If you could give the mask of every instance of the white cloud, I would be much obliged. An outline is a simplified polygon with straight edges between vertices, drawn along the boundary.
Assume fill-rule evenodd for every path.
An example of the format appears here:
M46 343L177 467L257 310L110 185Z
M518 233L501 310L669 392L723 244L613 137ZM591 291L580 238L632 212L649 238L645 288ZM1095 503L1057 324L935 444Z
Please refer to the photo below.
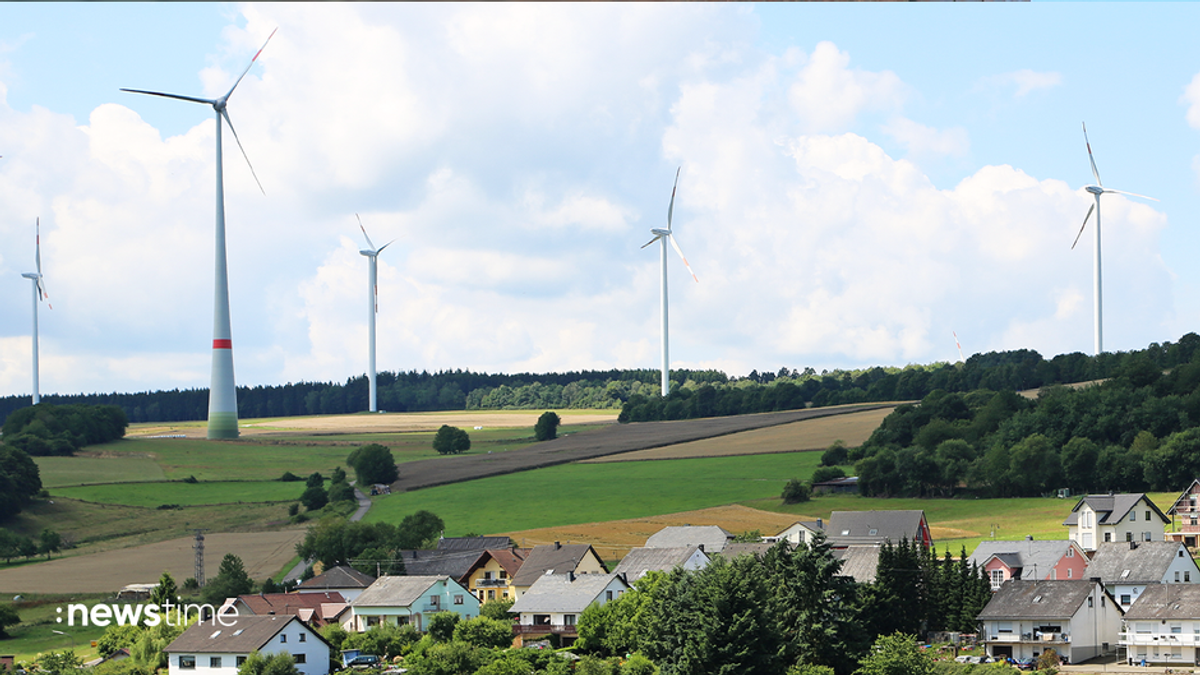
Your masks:
M969 141L967 131L961 127L939 130L921 124L903 117L896 117L883 126L882 130L906 147L910 152L919 155L942 155L965 156L969 149Z
M1198 73L1184 89L1184 93L1181 97L1180 102L1188 105L1186 116L1189 125L1196 129L1200 129L1200 73Z
M810 132L837 131L852 127L856 117L862 110L891 110L900 108L905 97L905 88L898 77L890 71L872 72L849 68L850 54L840 51L832 42L820 42L807 59L789 90L789 99L795 111L805 122L805 129Z
M1015 87L1014 98L1022 98L1031 92L1056 87L1062 84L1063 79L1061 74L1057 72L1040 72L1027 69L1022 69L1014 71L986 77L982 81L985 86L997 88L1002 88Z

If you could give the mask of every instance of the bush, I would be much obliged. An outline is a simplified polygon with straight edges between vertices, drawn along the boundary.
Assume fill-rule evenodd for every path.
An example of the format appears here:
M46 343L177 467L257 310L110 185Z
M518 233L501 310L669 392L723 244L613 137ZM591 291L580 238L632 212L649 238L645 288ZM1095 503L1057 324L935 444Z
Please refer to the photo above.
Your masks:
M429 618L427 629L427 633L437 642L448 642L453 639L457 625L460 619L457 613L449 611L443 611L432 614Z
M542 414L537 421L534 429L536 441L540 441L551 440L556 438L557 427L561 424L561 420L557 414L548 410Z
M785 504L795 504L809 501L811 498L811 487L798 479L792 478L786 485L781 495L782 499Z
M1052 648L1046 648L1039 656L1037 660L1037 669L1042 672L1048 675L1053 675L1057 673L1061 664L1059 654Z
M313 472L306 480L306 487L323 487L324 483L324 477L318 472Z
M440 454L460 454L470 449L471 445L469 435L464 431L458 428L447 425L442 425L435 435L433 442L433 448Z
M368 444L355 449L347 458L347 464L355 469L359 486L364 488L373 484L390 484L398 478L398 472L394 458L390 449L380 444Z
M845 478L845 472L840 466L821 466L814 470L811 479L812 484L820 483L839 478Z
M352 501L356 500L353 488L347 483L343 481L332 484L328 491L328 497L330 502Z
M471 644L478 647L503 649L511 646L513 642L513 630L511 621L494 619L482 616L457 623L453 630L453 639Z
M295 516L299 513L299 509L300 505L298 502L291 503L288 508L288 516Z
M325 506L329 502L328 495L322 486L307 487L300 498L300 501L305 507L309 511L317 510Z
M289 471L285 471L278 480L282 482L298 482L304 479L296 475Z
M500 620L505 620L511 623L512 615L508 612L514 603L514 599L496 599L487 601L481 604L480 609L480 616Z
M849 452L842 440L837 440L824 451L821 458L821 466L829 467L848 464Z

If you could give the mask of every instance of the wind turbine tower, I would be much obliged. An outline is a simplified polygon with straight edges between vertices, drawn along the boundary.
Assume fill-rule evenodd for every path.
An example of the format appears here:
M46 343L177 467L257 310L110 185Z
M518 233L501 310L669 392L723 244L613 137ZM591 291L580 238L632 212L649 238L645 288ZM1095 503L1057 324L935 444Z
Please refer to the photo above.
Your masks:
M367 234L361 222L361 218L356 214L361 229L367 242L368 248L360 250L360 254L368 258L368 316L369 338L368 376L369 390L369 412L377 412L376 353L376 317L378 310L377 268L377 256L395 240L376 249Z
M661 387L661 396L666 397L669 393L670 388L669 373L670 364L669 355L668 324L668 281L667 277L668 263L667 243L669 242L678 254L694 280L698 283L698 279L692 270L674 237L672 231L673 206L681 167L678 167L673 187L667 217L667 229L652 228L653 239L642 246L643 249L658 241L661 242L661 353L662 360Z
M242 146L227 111L228 100L275 33L273 32L226 94L215 100L153 91L121 88L122 91L144 94L210 105L216 113L216 201L214 311L211 378L207 438L212 439L236 438L239 434L238 427L236 389L233 363L226 248L223 180L222 119L227 123L261 191L262 187Z
M1102 289L1101 222L1100 198L1102 194L1111 193L1137 197L1154 201L1159 200L1148 196L1103 187L1086 133L1086 125L1084 122L1083 131L1092 172L1096 182L1092 185L1085 186L1085 190L1094 196L1095 202L1088 210L1080 230L1071 248L1075 248L1094 210L1096 214L1096 222L1094 230L1094 268L1093 272L1094 292L1094 354L1098 355L1103 352L1102 323Z
M32 405L40 404L39 365L39 340L38 307L39 301L47 301L48 307L53 308L49 304L42 273L40 250L40 216L36 222L35 247L36 272L23 273L22 277L30 279L32 283Z

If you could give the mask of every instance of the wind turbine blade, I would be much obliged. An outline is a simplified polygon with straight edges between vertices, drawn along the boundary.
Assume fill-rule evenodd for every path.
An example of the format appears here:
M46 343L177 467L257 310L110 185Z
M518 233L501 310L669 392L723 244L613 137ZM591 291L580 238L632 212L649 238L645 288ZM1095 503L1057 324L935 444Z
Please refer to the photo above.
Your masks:
M1137 197L1154 201L1158 202L1159 200L1155 198L1135 193L1128 192L1117 190L1105 188L1103 191L1106 193L1112 193L1124 195Z
M668 226L667 230L670 231L672 226L673 210L673 206L675 199L677 186L681 168L681 166L677 168L677 172L673 186L672 191L668 212Z
M39 287L40 285L40 277L42 273L40 250L40 216L36 220L35 249L35 254L37 273L39 276Z
M1080 239L1080 238L1092 213L1095 209L1095 204L1092 204L1084 220L1080 230L1071 247L1072 251Z
M641 247L639 247L643 249L658 241L661 237L661 235L655 237Z
M391 241L379 248L376 252L377 256L380 253L389 246L396 241L395 239Z
M263 194L265 195L265 191L262 186L244 149L228 114L226 109L222 108L220 112L222 116L228 124L237 144L243 155L250 169L255 180Z
M675 236L668 236L668 240L680 257L694 280L698 283L698 279L689 264L681 249L675 240Z
M120 91L150 95L193 102L201 103L210 105L214 105L216 102L215 100L189 96L151 91L125 88L121 88Z
M1083 122L1083 131L1085 138L1085 143L1089 156L1089 160L1091 164L1091 168L1097 185L1103 185L1097 169L1086 133L1086 124Z
M356 213L356 218L360 224L360 228L362 231L370 249L375 252L375 247L373 243L370 239L366 232L365 228L362 223L358 213Z
M254 56L246 68L233 85L224 98L227 99L231 96L233 92L248 72L253 66L259 56L265 48L275 33L279 28L275 28L272 32L262 46Z

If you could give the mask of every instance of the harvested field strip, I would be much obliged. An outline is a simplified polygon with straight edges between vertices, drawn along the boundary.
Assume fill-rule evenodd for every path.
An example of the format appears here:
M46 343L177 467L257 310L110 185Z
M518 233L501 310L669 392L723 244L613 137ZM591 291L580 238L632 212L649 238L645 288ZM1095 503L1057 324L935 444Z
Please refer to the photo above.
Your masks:
M51 488L51 494L96 503L127 505L152 509L164 505L194 506L245 503L272 503L297 501L305 489L305 482L255 481L232 481L228 482L201 482L197 483L171 482L113 484Z
M518 531L502 533L514 539L519 546L532 546L552 543L556 541L564 543L587 543L593 545L604 560L612 560L624 557L631 548L643 546L647 538L664 527L685 525L704 526L713 525L722 527L735 534L757 529L764 535L775 534L791 525L796 519L789 515L759 510L740 505L728 505L705 509L640 518Z
M728 456L822 450L841 439L849 448L861 445L894 408L881 408L873 410L813 419L679 444L624 453L586 460L585 462L610 462Z
M43 486L47 488L53 488L61 486L116 482L162 481L166 478L161 467L152 459L146 456L141 457L129 456L77 456L73 457L37 457L33 458L38 467Z
M155 583L166 570L179 582L193 576L194 564L193 539L189 536L152 544L76 557L55 559L41 563L0 570L0 592L5 594L22 593L72 593L115 592L128 583ZM274 574L295 555L294 545L303 538L303 530L274 532L234 533L213 533L206 536L206 566L213 576L225 553L233 553L241 558L250 577L256 580L262 580Z
M471 532L489 533L641 517L725 505L757 498L777 498L788 478L809 476L820 460L818 452L599 464L570 464L488 478L377 498L365 520L397 523L406 515L422 509L430 510L445 520L447 537Z

